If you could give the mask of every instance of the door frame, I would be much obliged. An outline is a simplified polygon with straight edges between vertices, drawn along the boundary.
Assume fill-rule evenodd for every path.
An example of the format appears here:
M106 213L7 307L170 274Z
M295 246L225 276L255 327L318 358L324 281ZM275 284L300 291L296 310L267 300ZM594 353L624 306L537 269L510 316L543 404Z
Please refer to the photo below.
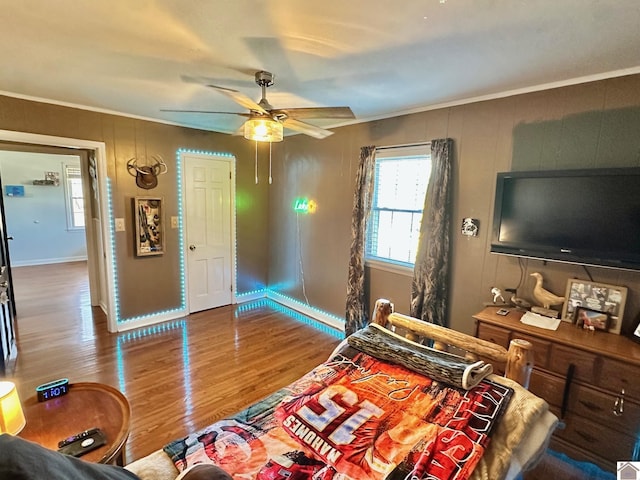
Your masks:
M237 259L236 234L236 156L227 153L201 152L195 152L187 150L179 150L177 156L180 174L180 189L181 213L186 211L185 174L185 168L186 158L194 158L207 161L212 160L228 162L231 175L230 184L230 197L231 223L230 227L231 241L231 282L232 286L231 291L231 301L233 305L237 303ZM186 213L179 220L182 224L181 233L183 276L185 288L185 298L186 312L190 311L189 299L188 268L188 253L185 247L187 244L187 218Z
M60 147L72 149L94 150L97 170L98 197L97 202L100 215L100 232L95 232L91 228L95 240L101 243L104 254L104 273L100 273L99 263L102 259L96 257L99 253L95 247L96 241L87 241L87 248L90 291L92 292L92 300L95 292L101 292L102 285L106 285L106 299L99 304L106 314L108 332L118 332L117 320L115 314L115 291L113 251L111 224L112 224L106 160L106 144L102 142L6 130L0 130L0 141Z

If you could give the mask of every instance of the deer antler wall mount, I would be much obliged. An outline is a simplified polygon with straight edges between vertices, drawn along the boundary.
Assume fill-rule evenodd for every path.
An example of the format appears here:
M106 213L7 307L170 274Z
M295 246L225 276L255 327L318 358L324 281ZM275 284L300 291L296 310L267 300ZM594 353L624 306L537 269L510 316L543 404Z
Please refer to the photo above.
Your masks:
M167 173L168 169L163 159L158 155L153 155L151 158L154 163L150 165L137 166L138 160L134 157L127 161L127 169L130 175L136 177L136 183L138 187L145 189L152 189L156 187L158 182L157 177L159 175Z

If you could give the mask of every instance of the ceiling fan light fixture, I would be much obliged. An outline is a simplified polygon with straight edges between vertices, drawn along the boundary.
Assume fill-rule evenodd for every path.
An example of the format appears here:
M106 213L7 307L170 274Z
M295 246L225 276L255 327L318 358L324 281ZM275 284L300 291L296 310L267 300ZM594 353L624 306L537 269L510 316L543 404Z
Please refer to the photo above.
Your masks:
M268 118L251 118L244 123L244 137L249 140L253 140L261 142L279 142L283 140L283 125L275 120Z

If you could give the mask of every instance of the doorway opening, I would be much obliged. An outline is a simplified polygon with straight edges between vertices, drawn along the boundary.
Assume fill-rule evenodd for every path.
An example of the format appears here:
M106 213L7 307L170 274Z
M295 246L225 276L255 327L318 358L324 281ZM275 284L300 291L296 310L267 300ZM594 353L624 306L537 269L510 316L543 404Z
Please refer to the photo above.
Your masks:
M109 235L110 217L108 201L105 147L104 143L84 140L0 130L0 150L47 153L54 153L80 156L81 176L84 192L86 256L91 305L99 306L104 312L107 318L107 327L110 332L118 331L114 314L114 288L112 257L112 246Z

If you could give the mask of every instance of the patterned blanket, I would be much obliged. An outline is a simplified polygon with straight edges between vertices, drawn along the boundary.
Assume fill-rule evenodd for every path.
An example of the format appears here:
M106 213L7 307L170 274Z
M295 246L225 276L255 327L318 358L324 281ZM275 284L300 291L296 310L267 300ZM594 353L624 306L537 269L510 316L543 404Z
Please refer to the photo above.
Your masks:
M230 418L218 422L200 431L166 445L164 449L179 470L198 462L216 463L237 479L277 480L282 479L346 480L467 479L489 443L489 436L511 398L512 388L486 380L470 390L459 389L430 379L399 365L383 361L347 346L331 358L292 384Z

